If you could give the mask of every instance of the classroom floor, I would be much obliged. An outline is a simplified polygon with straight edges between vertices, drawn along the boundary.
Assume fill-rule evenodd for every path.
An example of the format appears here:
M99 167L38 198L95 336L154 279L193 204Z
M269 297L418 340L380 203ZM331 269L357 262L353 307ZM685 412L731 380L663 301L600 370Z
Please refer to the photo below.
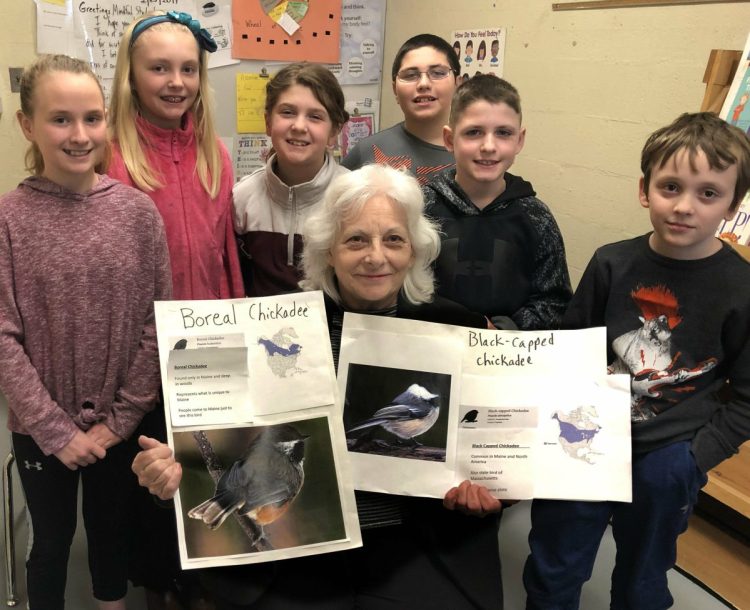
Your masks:
M524 595L521 579L523 563L528 551L526 539L529 527L529 502L522 502L510 509L504 516L501 529L501 543L506 610L522 610L524 606ZM67 607L74 610L95 609L90 597L90 587L85 550L85 540L79 528L71 555L67 596ZM609 574L614 560L614 545L611 534L607 533L601 547L592 579L584 589L581 610L601 610L608 607ZM724 610L729 607L674 570L669 575L670 587L675 600L674 608L681 610ZM17 490L16 495L15 518L18 608L26 608L25 586L23 574L23 560L27 537L21 494ZM128 609L135 610L146 608L141 590L131 590L128 595ZM0 594L0 609L6 601L6 578L3 570ZM0 456L7 456L7 441L0 443Z

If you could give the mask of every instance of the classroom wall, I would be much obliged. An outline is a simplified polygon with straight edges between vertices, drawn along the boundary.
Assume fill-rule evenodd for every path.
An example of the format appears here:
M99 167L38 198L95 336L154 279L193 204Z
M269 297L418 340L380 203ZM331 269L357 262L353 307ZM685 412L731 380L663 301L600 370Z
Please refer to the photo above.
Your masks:
M3 161L0 173L0 193L11 190L26 174L23 168L23 152L27 146L16 121L15 114L19 107L19 95L11 92L8 68L27 65L35 56L35 6L33 2L24 0L11 2L4 2L3 17L6 22L0 47L0 102L2 106L0 117L0 157Z
M387 0L384 71L387 82L391 61L399 45L411 35L427 31L448 37L453 29L474 29L503 26L508 28L505 56L505 77L518 87L522 96L527 137L526 145L512 170L532 181L540 197L549 204L557 218L565 238L571 275L576 283L595 248L600 244L641 234L649 229L648 214L638 204L639 153L647 134L685 111L698 111L704 92L702 77L711 48L742 49L750 27L750 3L737 3L552 12L552 0L464 0L460 4L452 0ZM34 57L35 31L34 3L30 0L7 2L4 43L0 44L0 98L4 109L0 118L0 156L4 161L0 179L0 192L10 190L24 175L21 151L26 147L14 120L19 95L10 93L7 67L27 64ZM383 83L381 127L387 127L401 120L389 83Z
M507 27L504 76L520 90L527 134L525 147L512 170L531 181L540 198L552 208L564 235L571 274L576 284L596 246L642 233L650 228L647 211L640 207L637 197L641 148L648 134L685 111L699 111L705 88L702 79L711 48L742 49L750 28L750 3L739 3L552 12L553 0L437 0L408 2L388 0L385 34L386 67L403 41L416 33L429 32L448 38L452 30ZM392 92L384 82L381 121L381 129L402 120Z

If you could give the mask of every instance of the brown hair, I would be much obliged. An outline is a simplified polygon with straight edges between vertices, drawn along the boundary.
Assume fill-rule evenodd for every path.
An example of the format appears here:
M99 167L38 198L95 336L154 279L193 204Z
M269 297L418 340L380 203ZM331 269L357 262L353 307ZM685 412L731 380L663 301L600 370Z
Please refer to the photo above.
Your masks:
M269 117L282 93L295 84L301 85L310 89L316 99L322 104L329 116L336 131L340 130L349 119L349 115L345 108L345 100L343 92L334 75L324 66L316 63L298 62L289 65L283 68L267 83L266 91L265 114Z
M102 96L102 107L104 107L104 96L101 84L88 63L82 60L59 54L42 55L23 71L20 81L20 99L21 107L20 111L26 118L32 118L34 113L34 94L40 79L45 75L55 72L62 72L89 75L97 85ZM31 142L25 154L25 169L31 173L37 175L43 174L45 168L44 161L40 150L35 142ZM105 171L109 161L111 150L108 142L106 143L102 160L95 167L95 171L100 173Z
M505 80L493 74L484 74L479 73L465 81L456 89L452 99L449 120L449 125L453 128L466 110L468 106L477 101L484 101L494 104L505 103L517 113L522 116L520 95L515 87Z
M686 151L691 168L695 172L695 160L698 153L703 151L711 169L723 171L733 165L737 165L737 180L730 211L735 211L750 187L750 141L744 131L726 122L713 113L701 112L697 113L684 113L669 125L661 128L652 133L647 140L641 154L641 169L643 176L643 191L647 194L653 168L661 168L680 151Z
M447 61L455 78L460 75L461 68L459 60L455 50L449 43L439 36L432 34L420 34L412 37L403 43L396 53L392 66L392 80L395 81L398 73L400 71L405 55L414 50L426 47L429 47L445 55ZM471 45L471 40L466 43Z

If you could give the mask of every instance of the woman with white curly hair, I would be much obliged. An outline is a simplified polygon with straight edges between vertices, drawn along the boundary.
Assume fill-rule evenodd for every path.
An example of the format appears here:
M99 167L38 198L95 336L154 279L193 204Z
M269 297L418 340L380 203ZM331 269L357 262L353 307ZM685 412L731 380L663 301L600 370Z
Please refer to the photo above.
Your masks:
M423 215L424 201L418 182L407 173L382 165L366 165L360 169L334 180L327 191L324 200L306 222L302 263L305 278L299 285L307 290L319 289L338 304L353 310L369 311L395 306L399 298L413 305L431 302L434 297L434 277L431 265L440 251L440 239L436 224Z
M443 501L357 491L357 502L364 548L253 566L203 570L201 576L208 590L214 593L217 610L261 610L385 608L403 610L418 608L468 610L502 608L502 590L496 516L503 506L485 488L465 481L447 492ZM299 285L306 290L323 290L333 353L337 363L344 311L486 328L486 319L434 294L432 264L440 250L440 239L434 223L423 215L424 203L416 178L384 165L370 165L336 178L305 225L302 262L305 278ZM141 452L132 465L142 485L164 500L174 496L182 473L166 445Z

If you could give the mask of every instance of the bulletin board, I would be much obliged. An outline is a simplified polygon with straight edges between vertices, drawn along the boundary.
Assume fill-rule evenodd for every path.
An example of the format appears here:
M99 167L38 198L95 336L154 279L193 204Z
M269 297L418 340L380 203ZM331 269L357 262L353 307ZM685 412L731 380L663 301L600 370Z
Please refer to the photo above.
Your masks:
M315 61L326 64L342 85L350 114L371 118L370 131L377 130L382 76L384 29L386 0L351 1L347 0L235 0L236 6L229 0L33 0L37 8L37 53L62 53L88 60L108 92L114 72L117 49L122 32L133 19L153 10L184 11L198 18L218 43L219 51L210 56L209 77L216 101L216 128L236 161L238 141L243 140L243 146L259 142L258 132L238 133L237 108L237 86L239 75L254 75L254 79L267 79L287 63L300 60ZM364 134L362 121L357 121L354 133Z

